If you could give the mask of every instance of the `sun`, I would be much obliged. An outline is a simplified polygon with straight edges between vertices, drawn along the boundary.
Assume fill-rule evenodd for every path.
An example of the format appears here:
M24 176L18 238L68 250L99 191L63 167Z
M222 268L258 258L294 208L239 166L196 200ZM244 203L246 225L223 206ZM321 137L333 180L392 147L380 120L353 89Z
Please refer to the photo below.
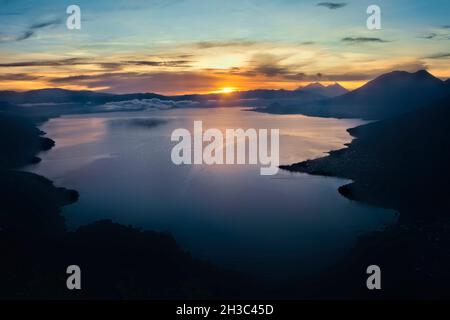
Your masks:
M232 93L236 91L236 88L230 87L224 87L219 90L215 92L220 93L226 94L231 93Z

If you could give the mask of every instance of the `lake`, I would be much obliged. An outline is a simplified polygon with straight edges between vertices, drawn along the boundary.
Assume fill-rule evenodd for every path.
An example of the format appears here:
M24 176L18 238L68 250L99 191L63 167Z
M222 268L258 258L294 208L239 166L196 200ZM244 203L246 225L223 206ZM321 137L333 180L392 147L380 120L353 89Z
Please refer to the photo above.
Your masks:
M63 213L70 229L102 219L111 219L115 222L131 225L145 229L170 232L182 247L195 257L205 259L221 267L247 273L267 279L302 277L331 267L345 257L359 235L382 228L396 221L397 215L393 211L372 207L346 199L337 192L338 187L351 181L340 179L289 173L281 170L274 176L260 176L259 165L209 165L176 166L171 161L171 150L174 145L170 138L173 130L180 127L192 130L194 121L202 121L205 128L211 127L223 130L227 128L280 128L280 164L289 164L322 156L328 151L341 148L352 139L345 130L362 124L360 120L343 120L307 117L299 115L272 115L247 111L241 108L216 108L212 109L176 109L157 111L121 112L66 116L49 120L40 128L57 143L53 149L40 155L42 162L26 169L52 179L56 185L80 191L80 200L75 204L64 208Z

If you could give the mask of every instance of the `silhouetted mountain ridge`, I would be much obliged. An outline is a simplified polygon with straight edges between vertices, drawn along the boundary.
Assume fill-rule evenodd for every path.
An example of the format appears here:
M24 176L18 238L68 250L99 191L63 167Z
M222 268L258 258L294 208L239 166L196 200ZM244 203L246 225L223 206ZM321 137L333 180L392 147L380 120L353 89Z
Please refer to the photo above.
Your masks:
M0 91L1 108L11 108L11 104L60 104L64 103L78 105L67 107L64 113L88 112L89 108L82 110L81 106L97 105L111 102L150 99L203 102L197 106L233 106L237 105L264 106L260 111L274 113L298 113L313 116L344 118L384 119L415 110L421 106L428 105L444 97L450 85L449 80L443 81L435 77L425 70L421 70L414 73L403 71L394 71L380 76L355 90L345 93L346 89L337 84L325 86L319 83L313 83L305 87L294 90L271 90L265 89L235 92L227 94L214 93L210 94L198 94L174 96L166 96L153 93L115 94L90 91L74 91L62 89L43 89L24 92ZM53 116L56 110L51 110Z
M346 118L383 119L402 114L433 103L441 99L446 95L448 84L432 75L424 69L414 73L410 73L405 71L396 71L382 75L355 90L338 97L320 101L316 103L310 103L293 105L275 106L269 106L265 111L275 113L297 113L314 116Z
M348 93L349 91L340 85L341 84L336 83L332 85L324 86L323 84L319 83L315 82L317 83L311 83L308 85L304 87L300 87L296 90L298 91L307 92L318 94L324 97L330 98L339 96Z
M96 105L111 102L150 99L181 101L186 100L203 102L204 101L233 101L243 99L265 99L269 100L282 99L299 99L303 102L310 102L322 99L324 96L318 93L296 90L281 90L262 89L243 91L239 91L227 94L214 93L208 94L192 94L172 96L168 96L152 93L142 93L120 94L105 93L85 90L77 91L55 88L42 89L23 92L7 91L0 91L0 101L15 104L58 104L62 103L81 104L91 104Z
M56 103L86 103L99 104L116 101L123 101L137 99L150 99L154 98L163 99L168 99L167 97L152 93L123 94L121 95L84 90L80 91L69 90L57 88L49 88L47 89L42 89L23 92L7 91L0 91L0 101L3 101L15 104L19 104Z

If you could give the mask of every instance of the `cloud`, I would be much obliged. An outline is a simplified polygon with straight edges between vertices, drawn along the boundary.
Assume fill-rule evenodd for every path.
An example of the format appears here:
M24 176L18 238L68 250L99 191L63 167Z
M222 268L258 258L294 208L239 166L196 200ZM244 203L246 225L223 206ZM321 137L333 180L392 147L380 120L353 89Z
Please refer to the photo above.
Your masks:
M316 5L316 6L320 6L325 7L331 10L334 10L342 8L346 6L348 4L346 3L327 2L321 2Z
M119 70L123 68L123 63L119 62L100 62L96 63L98 66L105 70Z
M428 65L424 62L420 60L415 60L417 61L412 61L404 63L398 64L396 64L384 70L383 73L386 73L399 70L402 71L406 71L412 73L416 72L420 70L426 70L428 69Z
M256 54L249 62L249 69L243 73L248 76L263 75L270 77L275 77L273 76L288 74L290 69L286 66L281 65L282 61L288 57L282 57L271 54Z
M446 59L450 58L450 53L440 53L432 55L426 57L424 58L431 59Z
M31 81L40 78L40 76L38 76L22 73L18 73L20 74L1 74L0 77L0 81Z
M418 36L418 38L430 40L436 38L438 35L435 33L429 33L427 34Z
M22 41L30 38L35 34L34 31L30 30L29 30L27 31L26 31L22 34L18 36L15 40L18 41Z
M421 39L432 40L449 40L450 38L450 33L440 33L430 32L430 33L418 36L417 37Z
M322 73L310 74L300 73L288 75L285 75L285 78L289 80L300 81L309 81L313 82L318 81L334 81L332 82L341 81L364 81L372 78L372 74L363 72L359 73L348 73L326 74Z
M25 61L20 62L4 63L0 63L0 67L25 67L46 66L65 66L72 65L87 64L87 62L82 59L78 58L67 58L65 59L51 60L47 60Z
M306 61L303 63L291 63L290 55L279 56L271 54L257 54L250 60L245 68L236 68L227 71L227 75L246 77L253 77L256 82L260 81L263 85L267 81L293 82L300 81L349 81L368 81L384 73L399 70L414 72L418 70L427 69L427 64L419 59L405 60L405 62L397 63L388 62L386 67L365 68L351 72L345 72L347 68L343 67L328 71L310 72L302 71L311 69L310 62ZM252 82L252 80L247 81Z
M53 26L59 25L62 21L61 19L57 18L58 19L54 19L40 22L32 24L30 27L30 29L35 30L48 27Z
M98 90L100 88L105 91L119 93L152 92L171 94L176 94L184 92L208 92L220 87L221 79L209 73L201 72L182 72L169 71L165 72L122 72L94 74L87 74L49 79L49 82L55 85L76 85Z
M423 70L428 68L424 62L418 60L400 64L395 64L391 66L385 68L375 69L366 70L362 72L355 72L333 73L320 73L310 74L300 73L294 74L286 75L283 77L290 80L301 81L327 81L331 82L350 81L366 81L371 80L375 78L380 75L394 71L398 71L398 70L411 72L415 72L419 70Z
M59 83L63 84L67 83L68 84L72 82L78 84L82 82L96 81L97 80L102 78L102 76L108 76L109 74L98 74L96 75L83 75L69 76L50 79L50 82L58 84ZM123 74L121 73L110 74L114 75L118 76Z
M103 69L110 70L117 70L121 69L125 66L130 65L140 66L157 67L165 67L174 68L189 67L194 62L190 60L168 60L164 61L144 60L125 60L127 61L111 62L93 62L89 64L96 64Z
M15 38L16 41L22 41L30 38L35 35L35 31L41 29L53 26L60 24L62 20L58 18L59 19L53 19L45 21L38 22L33 24L25 31L22 34Z
M127 61L121 62L125 64L137 65L146 66L167 67L187 67L192 61L187 60L183 60L163 61L157 61L137 60L129 60L131 61Z
M229 41L204 41L195 43L195 46L200 49L220 48L223 47L247 47L256 45L257 43L256 41L238 40L233 40Z
M450 38L450 32L449 34L450 25L444 25L442 26L437 28L431 31L427 31L427 33L421 33L423 34L417 36L417 38L429 40L436 40L440 41L444 40L449 40Z
M382 38L366 37L345 37L340 41L352 44L372 43L385 43L389 42L389 41L381 39Z
M201 103L196 101L186 100L180 101L166 100L162 100L155 98L151 99L138 99L116 102L111 102L95 107L96 111L128 111L151 110L163 110L175 108L190 107L199 107Z
M128 65L150 66L159 67L187 67L194 61L186 60L176 60L160 61L138 60L133 60L113 62L97 61L93 58L64 58L66 59L46 60L26 61L7 63L0 63L0 67L55 67L64 66L87 65L97 65L104 69L116 69L122 69L123 66Z

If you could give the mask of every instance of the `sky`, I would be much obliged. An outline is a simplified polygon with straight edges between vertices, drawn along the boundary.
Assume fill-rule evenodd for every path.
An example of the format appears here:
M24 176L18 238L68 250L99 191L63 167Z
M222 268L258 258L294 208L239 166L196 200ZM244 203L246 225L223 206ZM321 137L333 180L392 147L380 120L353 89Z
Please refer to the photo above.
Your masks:
M337 82L349 89L354 89L381 74L395 70L415 71L425 69L444 80L450 77L450 0L342 0L327 2L316 0L159 0L96 1L78 0L65 1L0 0L0 90L28 90L52 87L79 90L84 89L117 93L150 92L165 94L205 93L255 89L292 89L317 81L326 84ZM74 4L81 8L81 30L69 30L66 26L66 7ZM374 4L381 8L381 30L369 30L366 25L368 6Z

